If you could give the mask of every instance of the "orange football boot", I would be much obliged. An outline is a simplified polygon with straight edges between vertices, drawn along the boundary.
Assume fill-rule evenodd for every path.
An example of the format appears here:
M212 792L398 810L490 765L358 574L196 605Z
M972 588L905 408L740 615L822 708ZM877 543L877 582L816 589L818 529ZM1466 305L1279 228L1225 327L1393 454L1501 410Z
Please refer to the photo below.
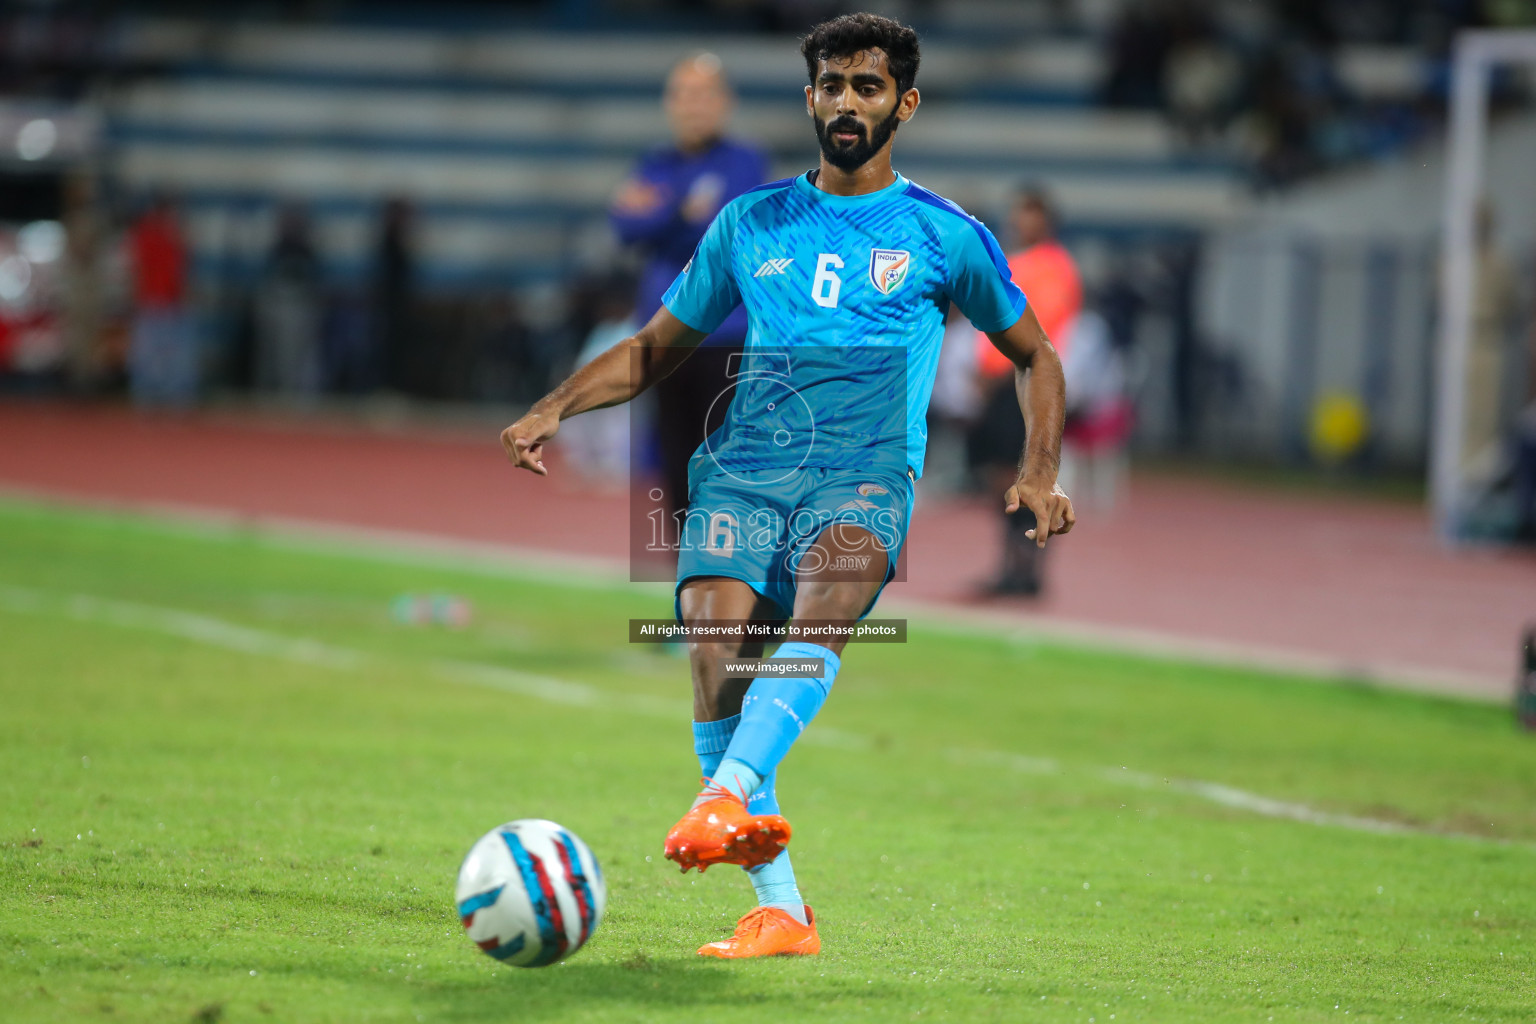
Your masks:
M664 857L678 863L684 873L694 866L702 873L711 865L725 863L753 867L773 861L789 842L791 831L789 823L779 814L752 815L738 795L722 786L708 785L703 794L711 797L690 810L668 833L664 845Z
M782 909L761 906L749 912L738 921L734 934L726 940L708 943L698 950L700 956L724 958L744 958L780 955L814 955L820 952L820 941L813 912L807 904L805 911L808 923L803 925Z

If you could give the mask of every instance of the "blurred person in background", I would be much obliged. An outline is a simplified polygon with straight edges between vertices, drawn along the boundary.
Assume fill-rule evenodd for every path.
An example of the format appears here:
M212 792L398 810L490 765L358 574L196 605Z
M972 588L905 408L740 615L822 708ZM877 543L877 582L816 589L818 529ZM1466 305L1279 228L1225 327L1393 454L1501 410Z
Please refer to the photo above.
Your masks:
M186 405L194 399L198 383L198 345L186 305L188 252L172 198L159 192L129 230L127 241L133 286L134 314L129 356L130 391L136 403L150 405Z
M416 333L415 267L412 208L407 200L399 196L388 199L382 211L373 283L372 303L382 381L386 388L401 393L417 391L422 368Z
M1221 35L1208 11L1195 5L1179 11L1171 23L1172 38L1162 71L1162 89L1170 122L1185 144L1192 147L1205 146L1218 138L1233 115L1243 83L1243 67L1238 53Z
M321 336L323 305L319 260L312 241L309 220L301 206L288 203L279 213L277 233L256 298L256 385L259 390L302 396L317 395L322 385Z
M1146 0L1133 0L1120 7L1106 42L1104 65L1107 70L1100 92L1101 102L1110 107L1137 109L1161 109L1164 105L1164 69L1173 42L1163 5Z
M1106 513L1118 505L1128 471L1126 448L1133 424L1133 409L1127 393L1127 377L1123 356L1107 319L1095 310L1086 307L1065 329L1057 348L1063 352L1067 416L1064 428L1060 478L1063 488L1082 496L1074 504Z
M647 153L613 197L610 214L613 227L623 244L639 247L647 255L632 309L636 323L646 323L661 306L661 297L691 258L708 225L727 202L765 181L768 167L762 150L725 134L735 101L718 56L704 52L684 59L673 68L666 82L663 103L673 139ZM667 512L673 517L688 506L687 460L724 418L724 407L709 413L716 397L730 385L726 373L729 356L742 350L747 330L746 311L738 306L691 358L656 387L657 431Z
M537 390L548 376L536 377L527 370L537 364L531 333L524 320L517 296L509 290L488 295L480 321L474 396L481 401L530 403L538 397Z
M63 224L65 233L65 248L62 267L62 319L67 374L71 389L89 395L103 389L111 369L103 341L108 301L103 252L105 230L94 178L88 174L77 173L69 176L65 183Z
M1069 357L1068 328L1083 306L1082 282L1074 259L1056 237L1056 211L1048 192L1034 184L1020 190L1011 212L1011 226L1020 247L1007 259L1013 280L1026 295L1031 309L1064 361ZM974 338L981 401L980 412L968 439L968 461L990 490L1003 491L1017 475L1019 454L1025 443L1023 420L1019 416L1013 364L1000 354L984 333L976 332ZM1001 510L1003 540L998 575L986 586L989 593L1034 596L1042 591L1042 550L1030 535L1036 525L1030 511L1023 507L1011 516Z
M377 388L379 377L375 348L371 304L365 289L347 288L334 292L326 303L321 322L320 346L324 390L347 395L367 394Z

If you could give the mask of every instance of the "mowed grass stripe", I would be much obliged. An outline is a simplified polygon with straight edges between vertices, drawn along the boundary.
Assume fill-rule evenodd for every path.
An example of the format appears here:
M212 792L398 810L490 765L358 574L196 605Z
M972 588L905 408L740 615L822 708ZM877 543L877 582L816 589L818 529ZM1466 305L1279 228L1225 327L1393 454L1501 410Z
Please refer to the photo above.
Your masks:
M1186 816L1164 801L1129 807L1116 795L1073 779L1034 779L1025 803L900 769L901 758L806 749L784 785L796 794L803 878L822 914L829 954L819 962L753 965L726 978L690 960L692 943L717 936L743 907L741 878L681 879L646 857L671 815L665 798L686 799L671 742L579 708L545 707L539 728L589 740L578 760L563 747L506 743L522 733L500 694L452 686L424 702L414 671L383 668L365 681L332 669L294 665L286 679L263 672L257 659L211 650L207 661L163 645L93 639L118 671L154 675L164 689L137 713L110 681L69 694L98 701L91 728L35 732L33 768L48 769L51 808L10 804L42 820L36 873L7 870L39 892L35 921L8 912L22 1005L54 1020L112 1006L100 1019L164 1019L170 1006L228 1008L229 1019L472 1019L515 1010L521 1018L672 1020L678 1005L730 1013L742 999L792 1017L822 1006L829 1017L1074 1020L1108 1002L1121 1020L1248 1020L1256 1009L1292 1019L1326 1017L1339 1002L1357 1016L1392 1019L1392 1009L1438 1019L1472 1002L1500 1018L1517 1020L1523 969L1514 949L1530 917L1509 905L1523 874L1510 863L1441 859L1437 843ZM614 888L613 913L592 946L567 969L498 979L457 932L447 889L471 823L553 809L599 848ZM302 699L304 722L282 712Z
M659 838L688 798L695 773L685 718L543 700L442 678L432 665L460 661L685 707L685 665L623 644L622 619L658 613L641 597L271 547L249 538L177 538L128 521L0 510L0 578L33 592L182 610L237 627L368 655L358 669L272 658L54 614L0 613L0 990L7 1020L336 1020L651 1020L752 1015L835 1020L1247 1021L1529 1019L1533 998L1531 853L1524 848L1327 828L1256 815L1169 790L1161 778L1206 778L1325 810L1432 828L1455 827L1460 813L1491 837L1530 838L1533 749L1496 708L1294 683L1284 678L941 635L914 625L912 644L855 651L819 723L867 739L861 747L799 745L781 775L803 885L822 922L826 953L814 960L724 965L695 959L693 948L724 933L751 899L739 873L681 877L659 861ZM613 887L610 919L571 964L534 973L499 968L467 944L452 915L451 878L468 843L499 820L527 814L561 819L594 846ZM472 599L478 621L463 633L399 626L387 614L396 593L444 590ZM1029 751L1039 761L955 761L958 750ZM1101 776L1118 770L1155 778L1146 790Z
M1530 770L1530 751L1503 708L1347 686L1309 688L1282 674L1225 670L999 637L957 635L915 622L913 644L861 646L852 652L832 703L817 724L822 737L857 731L883 742L921 737L930 746L1029 751L1084 770L1115 763L1160 779L1200 779L1328 813L1383 820L1435 831L1536 839L1536 774ZM485 563L465 572L410 551L376 558L347 544L336 552L290 551L286 539L238 529L189 530L144 519L0 504L0 520L11 539L8 580L159 604L186 604L254 625L297 626L319 639L378 647L386 658L411 651L602 685L605 690L677 699L686 697L685 666L623 643L626 618L669 614L670 593L640 586L635 593L506 578ZM435 587L461 592L478 602L481 623L468 633L396 629L386 615L392 590Z
M151 631L248 654L354 671L365 669L379 660L367 653L248 627L184 610L147 606L83 595L60 597L0 583L0 605L12 611L64 614L83 621ZM455 682L486 687L552 703L626 714L644 714L676 721L691 713L689 702L608 692L580 683L515 671L504 667L461 661L438 660L422 663L432 673ZM1203 780L1162 779L1123 768L1101 768L1095 773L1114 784L1150 789L1159 785L1221 805L1256 814L1317 825L1388 834L1416 833L1487 842L1487 837L1414 828L1401 823L1326 812ZM953 747L944 753L959 764L1000 766L1029 774L1059 774L1065 769L1056 761L1016 753ZM873 742L864 735L823 727L805 734L802 743L868 750Z
M46 494L0 486L0 505L31 512L52 510L75 516L102 516L173 535L205 539L254 541L275 550L354 558L397 565L427 567L633 597L644 594L656 599L651 615L670 616L671 583L631 582L624 564L612 559L412 532L283 517L250 518L235 512L195 506L140 504L118 507L89 502L68 502ZM1241 669L1298 680L1446 695L1460 700L1503 703L1504 697L1490 695L1484 682L1440 669L1347 666L1326 656L1082 622L1030 621L895 597L881 598L884 616L916 618L924 630L950 636L1000 639L1022 648L1035 647L1124 654L1157 661Z
M849 655L835 699L817 722L818 735L857 732L885 744L921 741L926 748L1022 750L1087 772L1109 763L1161 779L1197 779L1328 813L1389 821L1433 831L1536 840L1536 779L1530 749L1503 708L1347 686L1310 688L1283 674L1227 670L993 636L959 635L914 622L912 644L862 644ZM666 589L637 587L638 594L500 576L486 563L466 572L407 551L376 558L347 545L334 552L289 550L287 540L238 529L189 530L144 519L0 503L0 523L11 543L0 549L4 579L53 591L76 591L149 604L188 606L250 625L299 629L320 641L374 649L384 657L408 654L497 665L526 674L552 676L635 696L687 699L686 666L623 640L628 617L668 615L672 602ZM390 622L387 609L396 591L435 589L461 592L478 604L479 623L466 633L403 629Z

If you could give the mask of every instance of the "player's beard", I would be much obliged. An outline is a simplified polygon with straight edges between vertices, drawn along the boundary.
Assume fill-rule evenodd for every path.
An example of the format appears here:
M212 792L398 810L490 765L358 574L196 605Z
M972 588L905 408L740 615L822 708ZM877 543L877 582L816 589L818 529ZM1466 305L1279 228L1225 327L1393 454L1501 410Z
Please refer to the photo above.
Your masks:
M841 117L828 122L813 114L815 129L822 153L830 164L844 171L853 171L865 164L886 145L898 126L898 110L893 109L892 114L874 126L873 130L866 134L863 124L850 117ZM858 141L846 146L840 145L831 137L833 132L856 132L859 136Z

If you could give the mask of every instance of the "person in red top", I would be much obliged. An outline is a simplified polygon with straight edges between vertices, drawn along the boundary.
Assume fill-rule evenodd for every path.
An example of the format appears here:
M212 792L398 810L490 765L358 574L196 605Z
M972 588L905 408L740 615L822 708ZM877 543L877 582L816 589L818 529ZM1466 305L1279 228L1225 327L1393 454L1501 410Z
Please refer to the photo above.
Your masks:
M1069 252L1055 237L1056 220L1054 206L1045 190L1030 185L1019 192L1011 213L1011 225L1021 247L1007 259L1013 280L1024 293L1033 312L1058 353L1066 360L1069 328L1083 308L1083 290L1077 266ZM1006 476L1010 481L1017 473L1017 459L1025 440L1014 387L1014 365L999 355L984 333L976 333L977 365L981 396L981 412L968 437L968 457L973 468L984 475L989 487ZM1042 590L1041 550L1027 533L1035 527L1033 516L1021 507L1015 515L1002 514L1004 535L999 576L987 586L992 593L1036 595Z
M136 300L139 308L180 307L184 299L186 255L180 229L171 202L164 196L158 197L133 226L130 235Z
M129 354L130 389L136 403L185 405L195 397L198 375L197 346L186 309L188 252L171 198L158 194L129 231L127 242L135 299L133 334Z

